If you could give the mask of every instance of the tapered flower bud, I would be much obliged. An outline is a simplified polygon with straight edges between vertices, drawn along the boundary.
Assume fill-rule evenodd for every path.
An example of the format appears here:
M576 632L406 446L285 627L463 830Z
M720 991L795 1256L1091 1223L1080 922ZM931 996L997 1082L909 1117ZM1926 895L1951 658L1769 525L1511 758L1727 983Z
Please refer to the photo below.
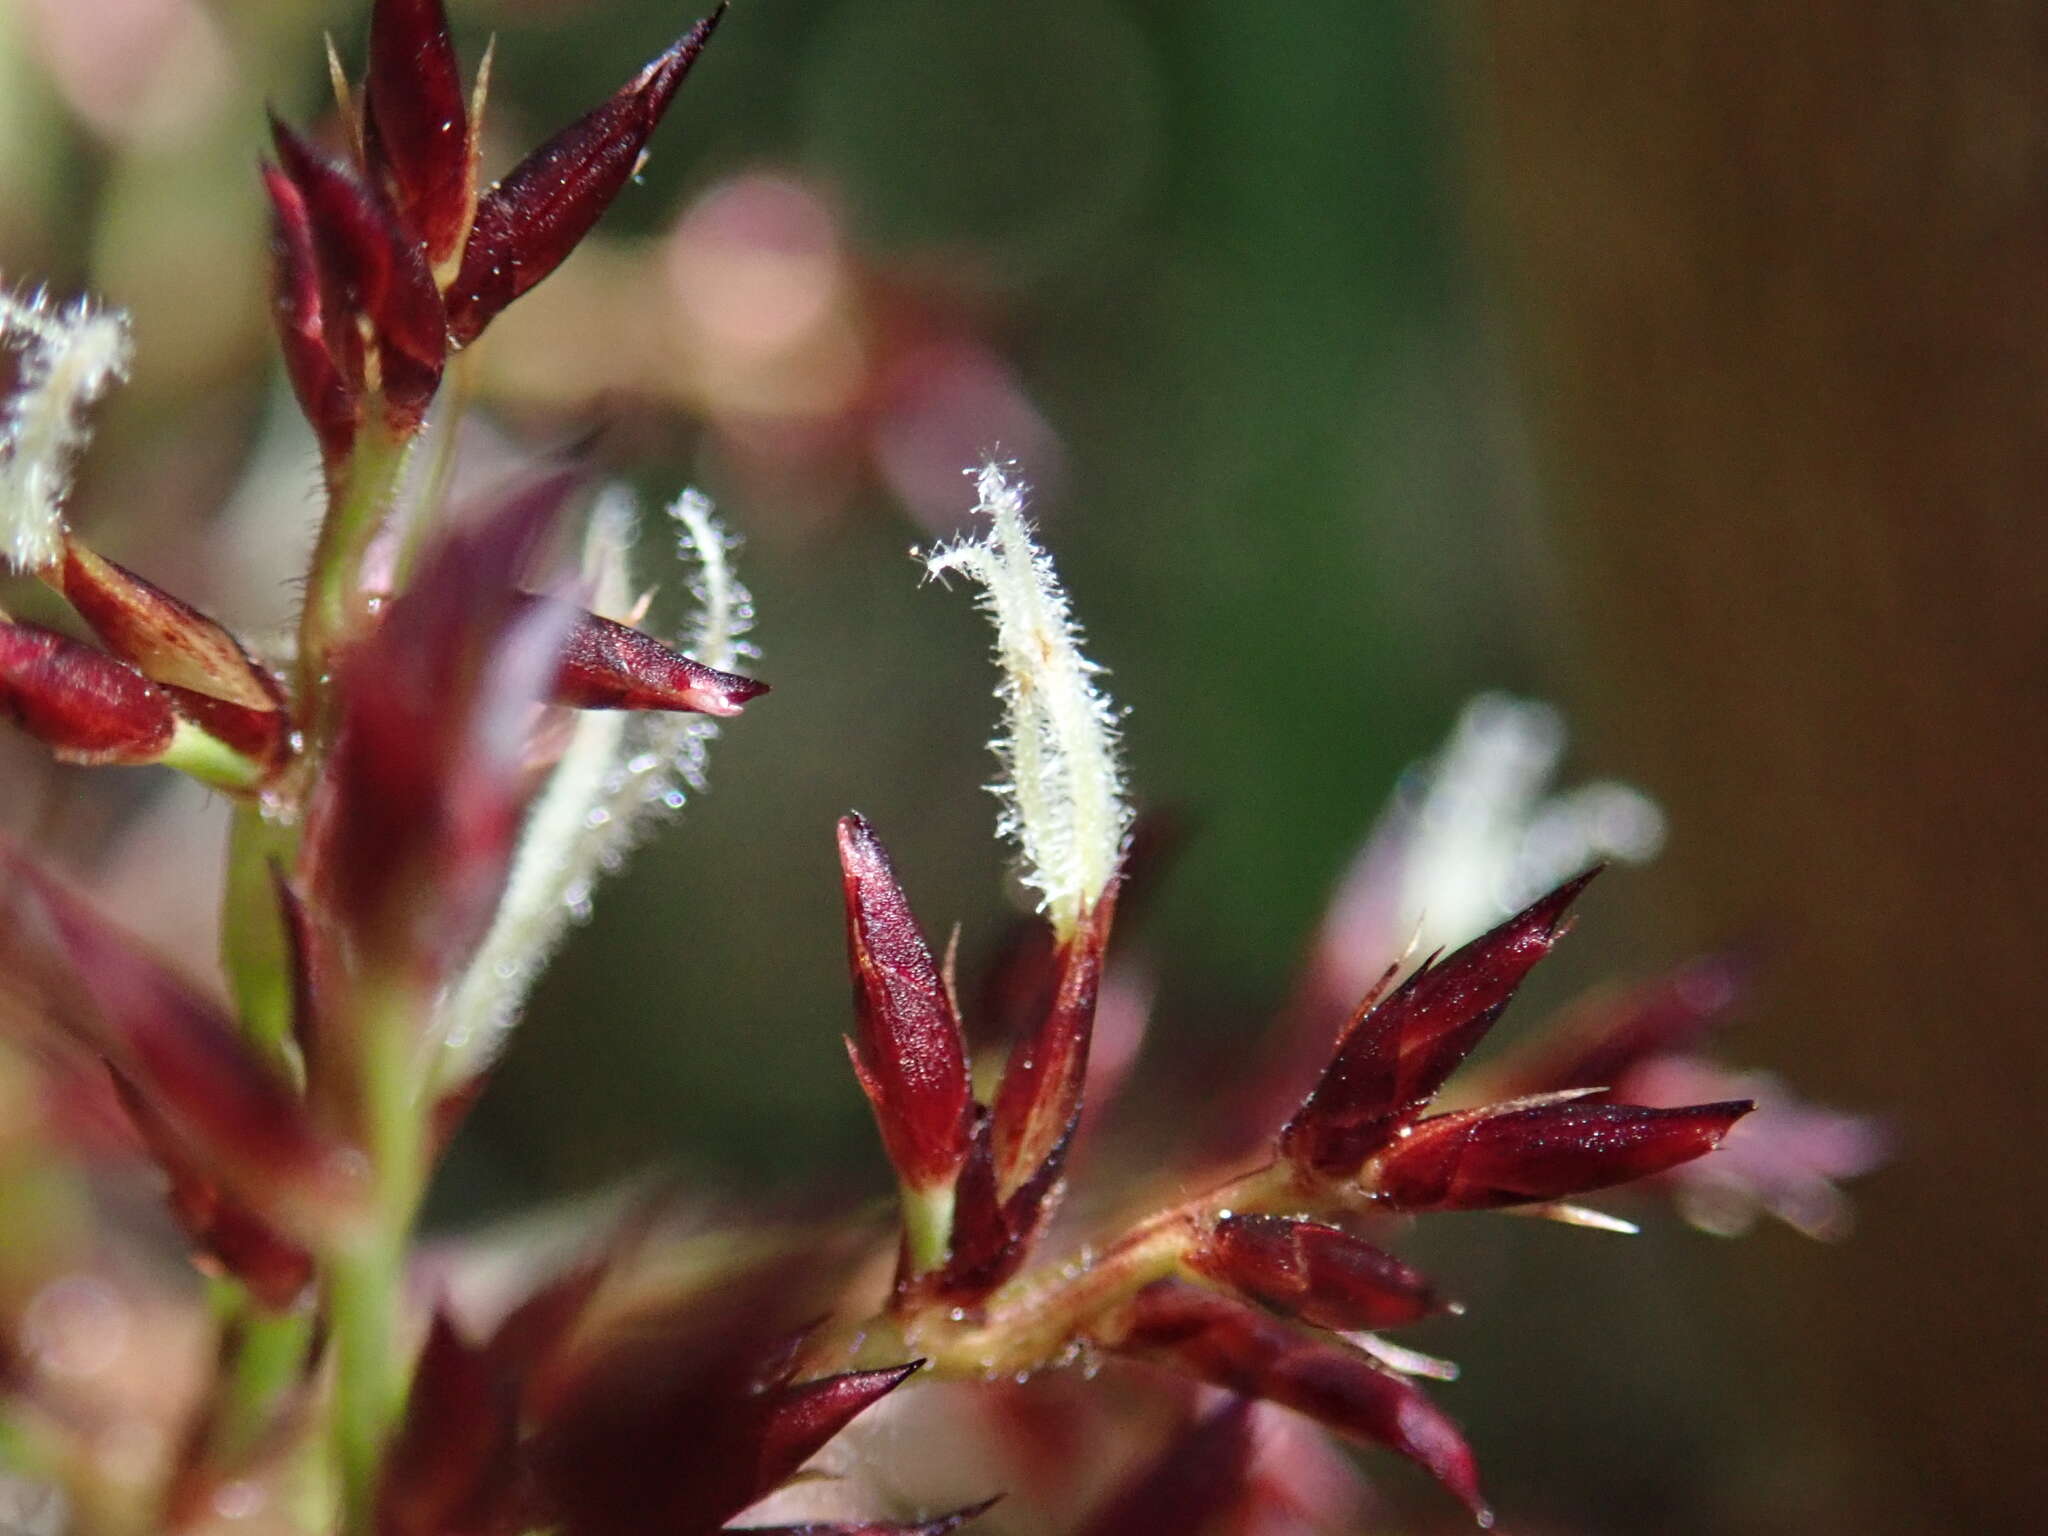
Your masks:
M564 604L566 632L560 665L550 695L551 702L586 709L686 711L722 716L737 715L747 701L769 691L767 684L701 664L636 629Z
M279 711L284 700L276 681L255 663L225 627L143 578L66 537L61 561L53 569L53 583L108 648L153 680L259 712Z
M1320 1081L1282 1134L1281 1149L1299 1168L1324 1176L1348 1176L1418 1114L1504 1010L1521 982L1561 935L1566 911L1598 869L1572 880L1441 961L1426 964L1353 1022Z
M170 748L179 722L169 696L128 666L91 647L35 625L0 622L0 709L64 760L84 764L139 764L159 761Z
M1256 1214L1227 1216L1218 1222L1189 1258L1200 1273L1274 1309L1316 1325L1337 1330L1375 1330L1410 1324L1445 1308L1426 1277L1375 1246L1338 1229L1312 1221Z
M1748 1099L1659 1110L1575 1096L1511 1102L1425 1120L1384 1150L1369 1177L1384 1203L1404 1211L1468 1210L1560 1200L1657 1174L1711 1152L1754 1104Z
M944 1254L950 1222L953 1184L968 1153L972 1103L965 1050L953 1002L883 846L865 819L854 813L839 821L838 837L857 1030L847 1043L856 1075L873 1108L885 1147L905 1189L909 1255L914 1270L929 1268Z
M359 387L370 381L351 334L365 322L375 338L376 380L395 423L416 426L436 390L448 348L442 300L419 244L398 223L382 196L346 169L319 154L284 123L271 120L279 168L303 200L320 290L323 338L348 384Z
M419 240L431 265L438 266L454 253L468 225L473 191L473 136L448 20L441 0L377 0L372 12L364 93L365 148L372 173L382 182L400 223Z
M272 309L288 377L303 413L313 430L331 477L347 456L360 426L360 335L348 321L334 320L336 335L330 340L328 315L323 298L321 272L306 200L292 179L277 166L265 164L260 173L271 206ZM352 366L344 366L341 356L352 358Z
M651 136L725 11L723 5L645 67L610 99L540 147L479 198L460 267L446 292L449 334L460 345L473 340L503 308L549 275L584 237L638 168Z
M1184 1282L1166 1279L1144 1289L1111 1322L1101 1342L1116 1349L1165 1364L1228 1390L1273 1401L1310 1416L1346 1438L1389 1448L1417 1463L1463 1503L1483 1527L1492 1525L1492 1515L1479 1492L1475 1459L1460 1430L1412 1383L1379 1367L1363 1354L1337 1344L1317 1341L1232 1299Z

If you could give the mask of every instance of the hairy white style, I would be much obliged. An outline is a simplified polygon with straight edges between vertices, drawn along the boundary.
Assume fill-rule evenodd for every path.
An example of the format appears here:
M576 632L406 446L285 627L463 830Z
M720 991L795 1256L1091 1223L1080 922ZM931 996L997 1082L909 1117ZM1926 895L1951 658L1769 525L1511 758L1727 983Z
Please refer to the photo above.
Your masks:
M588 919L598 879L620 870L660 815L682 808L688 793L704 789L706 746L717 733L716 721L697 713L579 711L570 740L528 818L496 918L470 968L444 1001L442 1016L449 1081L459 1081L489 1061L570 924ZM668 509L677 529L677 554L689 570L692 611L685 634L670 643L704 664L727 671L756 651L743 638L753 621L752 599L731 568L734 541L718 523L706 498L690 490ZM598 499L586 540L583 569L595 612L629 620L635 597L628 560L638 527L631 493L613 485Z
M981 605L995 626L1004 726L991 745L1005 772L992 788L1004 806L998 832L1021 850L1024 883L1037 892L1058 936L1071 936L1115 873L1120 848L1131 822L1118 750L1118 712L1095 681L1103 670L1081 652L1081 636L1054 568L1026 521L1024 487L992 462L976 473L977 515L987 520L981 535L938 548L925 556L926 571L937 578L956 571L982 586Z
M112 384L126 378L131 351L128 319L123 311L96 308L83 299L58 307L41 290L23 297L0 289L0 346L16 354L16 385L0 404L0 558L19 570L37 570L52 564L61 553L63 503L69 491L72 463L89 436L82 415Z

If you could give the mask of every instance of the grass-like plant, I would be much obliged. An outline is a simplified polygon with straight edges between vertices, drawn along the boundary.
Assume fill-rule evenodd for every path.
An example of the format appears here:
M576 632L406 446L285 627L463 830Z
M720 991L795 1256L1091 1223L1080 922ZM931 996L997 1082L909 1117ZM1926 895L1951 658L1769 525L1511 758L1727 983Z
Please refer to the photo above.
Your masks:
M1483 1525L1492 1521L1465 1438L1416 1381L1444 1368L1380 1336L1451 1308L1432 1282L1366 1237L1392 1217L1499 1207L1612 1227L1575 1199L1629 1181L1682 1177L1755 1107L1744 1093L1636 1103L1614 1090L1680 1064L1729 992L1718 962L1603 1004L1451 1105L1439 1092L1558 939L1587 870L1447 954L1370 956L1385 972L1363 997L1332 995L1341 962L1304 987L1294 1029L1317 1069L1280 1084L1260 1150L1220 1163L1194 1198L1097 1200L1112 1216L1074 1253L1042 1252L1084 1113L1094 1022L1113 966L1116 913L1148 871L1108 699L1008 467L980 470L976 532L928 556L929 573L976 583L997 635L1002 820L1043 923L1002 959L1000 1070L974 1074L953 966L932 952L876 829L854 814L838 825L855 1013L847 1046L901 1191L891 1280L864 1285L861 1235L744 1233L682 1262L663 1244L659 1213L637 1209L476 1317L418 1272L413 1231L430 1175L562 927L660 809L697 780L709 731L766 690L738 672L752 609L707 504L688 494L673 509L698 613L674 645L634 627L627 512L568 471L539 472L479 506L442 506L426 426L452 357L562 261L626 184L720 16L699 23L606 101L487 187L476 172L488 64L466 89L439 0L377 0L364 81L341 88L338 156L278 122L268 164L277 324L287 372L318 446L326 499L292 654L259 656L219 623L90 548L64 522L65 489L93 401L124 374L131 339L118 313L0 296L0 337L17 357L0 450L0 530L8 563L58 592L96 643L28 623L0 622L0 707L67 762L169 767L235 803L223 932L230 999L205 995L15 848L2 850L9 971L38 1004L5 1067L32 1107L0 1132L0 1202L13 1255L0 1276L0 1463L61 1491L81 1532L180 1531L260 1517L262 1530L432 1536L714 1531L782 1486L850 1421L916 1377L987 1381L1118 1359L1217 1389L1216 1407L1096 1507L1090 1530L1242 1530L1286 1502L1254 1469L1252 1402L1277 1404L1420 1465ZM165 1304L209 1333L207 1379L137 1468L117 1460L52 1366L47 1339L52 1290L91 1270L98 1240L27 1196L90 1147L158 1167L208 1293ZM1792 1208L1848 1164L1762 1137L1717 1191ZM983 1503L938 1515L759 1529L940 1533L981 1515Z

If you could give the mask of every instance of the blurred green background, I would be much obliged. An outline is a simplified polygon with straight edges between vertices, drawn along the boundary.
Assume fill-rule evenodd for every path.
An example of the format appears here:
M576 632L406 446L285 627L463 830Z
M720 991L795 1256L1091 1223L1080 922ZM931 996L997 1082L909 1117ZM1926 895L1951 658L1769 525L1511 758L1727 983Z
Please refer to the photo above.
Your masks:
M607 891L557 963L449 1168L434 1209L450 1228L663 1166L736 1204L818 1187L861 1201L887 1179L836 1037L848 1022L831 820L857 806L882 830L929 925L961 924L968 969L1017 906L991 828L987 635L963 594L922 586L905 549L946 533L972 500L960 470L991 450L1016 456L1127 726L1133 782L1191 832L1144 932L1161 977L1146 1077L1252 1052L1335 880L1403 766L1432 751L1472 692L1500 687L1557 700L1585 727L1575 772L1633 776L1674 814L1666 864L1611 879L1525 1018L1602 973L1642 974L1733 933L1764 935L1776 986L1732 1054L1906 1125L1907 1164L1873 1182L1859 1239L1826 1251L1772 1230L1731 1248L1662 1223L1636 1242L1477 1220L1417 1239L1474 1313L1431 1339L1468 1371L1449 1392L1519 1530L1652 1532L1981 1529L2025 1504L2026 1350L2039 1360L2038 1218L1986 1217L2027 1154L2004 1139L2041 1059L2018 955L2038 952L2041 549L2037 523L2044 106L2041 23L2014 7L1446 6L1314 0L1256 11L1199 0L742 0L592 246L505 320L473 364L488 463L582 437L653 506L696 483L740 535L771 695L714 746L710 788ZM256 179L266 98L300 121L322 110L321 29L358 56L363 8L282 0L7 0L0 8L0 273L95 292L136 312L138 376L107 410L76 509L107 551L258 631L288 615L314 478L269 360ZM480 0L452 5L470 58L497 31L488 170L601 97L691 18L652 0ZM141 787L53 775L7 744L16 807L106 867L121 830L148 816L153 860L206 860L204 808L153 813ZM1926 1043L1967 1013L1998 1020L1964 1058ZM146 918L153 887L137 853L106 878ZM204 956L200 918L159 937ZM1921 901L1951 915L1931 953Z

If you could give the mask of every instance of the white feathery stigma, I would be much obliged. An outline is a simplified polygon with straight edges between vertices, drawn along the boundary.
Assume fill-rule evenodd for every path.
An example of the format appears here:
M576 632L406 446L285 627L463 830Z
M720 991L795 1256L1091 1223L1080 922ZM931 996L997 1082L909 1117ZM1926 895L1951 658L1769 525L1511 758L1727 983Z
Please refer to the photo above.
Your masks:
M83 299L59 307L41 290L21 297L0 287L0 346L17 354L15 387L0 403L0 559L20 570L39 570L53 563L62 552L63 503L70 490L71 464L89 436L82 414L115 382L126 379L131 349L127 316L120 310L96 308Z
M718 734L716 720L698 713L580 711L573 735L528 817L498 914L474 961L441 1005L446 1081L460 1081L490 1060L568 927L590 917L595 885L618 871L661 816L681 809L689 793L704 790L707 745ZM706 497L688 490L667 511L677 526L676 553L690 571L692 609L685 633L670 642L705 665L729 671L757 650L743 638L754 620L752 598L734 574L730 557L737 541L720 526ZM593 509L583 566L596 612L626 620L636 604L627 560L636 535L637 514L630 491L611 485Z
M923 557L928 574L938 578L957 571L982 586L980 604L995 626L1004 727L991 743L1005 774L992 788L1004 805L998 833L1015 841L1022 857L1024 883L1037 892L1058 936L1070 937L1112 878L1131 818L1118 751L1118 711L1095 681L1103 670L1081 652L1081 636L1051 560L1037 543L1024 514L1024 487L1010 478L1003 465L991 462L976 472L977 515L987 520L982 534L941 547Z

